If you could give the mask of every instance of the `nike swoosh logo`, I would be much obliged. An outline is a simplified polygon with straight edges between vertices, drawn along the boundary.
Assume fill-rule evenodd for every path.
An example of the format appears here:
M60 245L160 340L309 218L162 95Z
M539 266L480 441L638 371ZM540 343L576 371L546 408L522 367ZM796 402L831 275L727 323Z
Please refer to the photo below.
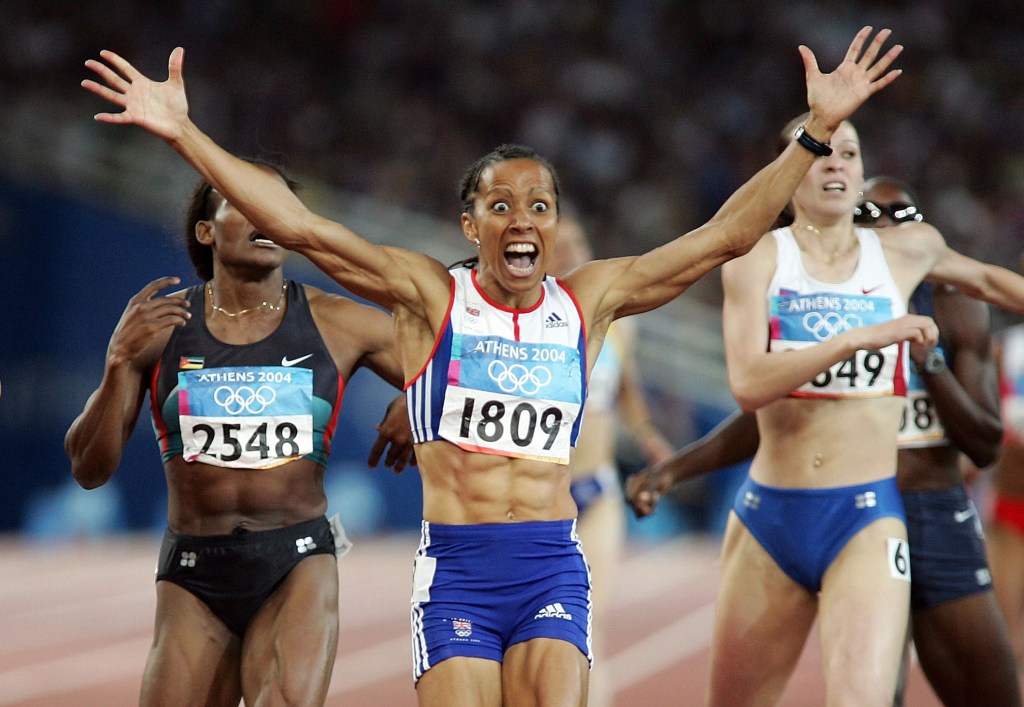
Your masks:
M305 360L310 358L314 354L308 354L295 359L288 359L287 356L282 357L281 364L284 367L290 367L295 365Z
M862 293L866 295L871 293L878 289L883 285L880 284L870 288L862 288Z
M962 523L970 518L975 514L975 510L972 508L962 511L955 511L953 515L954 515L954 520L958 523Z

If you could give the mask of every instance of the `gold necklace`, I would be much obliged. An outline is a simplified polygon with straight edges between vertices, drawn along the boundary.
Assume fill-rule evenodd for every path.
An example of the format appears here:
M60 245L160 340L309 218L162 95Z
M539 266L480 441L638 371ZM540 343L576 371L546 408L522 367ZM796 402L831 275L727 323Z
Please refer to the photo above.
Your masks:
M855 235L853 242L842 250L836 249L827 254L830 261L849 253L860 244ZM821 231L813 225L807 224L802 227L803 229L816 235L821 237ZM806 250L802 245L801 250Z
M224 315L231 318L235 318L257 310L263 308L273 311L280 311L287 286L287 281L283 282L281 291L274 305L267 301L263 301L258 305L235 312L231 312L217 305L214 300L212 286L212 281L207 281L206 286L207 297L210 303L211 309Z

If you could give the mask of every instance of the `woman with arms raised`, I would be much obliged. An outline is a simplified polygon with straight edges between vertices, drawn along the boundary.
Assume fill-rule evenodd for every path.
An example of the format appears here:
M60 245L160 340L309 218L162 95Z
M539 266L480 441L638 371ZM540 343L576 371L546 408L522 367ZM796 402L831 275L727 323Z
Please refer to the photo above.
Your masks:
M418 698L423 705L586 704L590 652L589 579L575 533L576 508L570 493L569 461L586 395L586 381L612 320L663 305L713 268L749 250L782 210L815 157L808 147L822 143L870 95L892 82L900 72L888 69L901 47L881 53L889 32L883 29L869 42L870 26L858 32L838 69L823 75L811 51L801 46L810 112L803 138L742 186L707 224L644 255L586 263L560 282L545 275L558 230L558 182L552 165L528 148L504 145L471 165L462 181L462 233L478 249L479 261L473 268L451 269L421 252L372 244L342 225L312 213L283 184L220 148L190 121L182 74L183 49L171 52L168 81L156 84L111 51L86 63L107 85L85 80L83 86L124 110L96 116L103 122L139 125L168 142L273 242L302 253L347 289L392 310L423 487L422 543L415 564L412 613L414 661Z

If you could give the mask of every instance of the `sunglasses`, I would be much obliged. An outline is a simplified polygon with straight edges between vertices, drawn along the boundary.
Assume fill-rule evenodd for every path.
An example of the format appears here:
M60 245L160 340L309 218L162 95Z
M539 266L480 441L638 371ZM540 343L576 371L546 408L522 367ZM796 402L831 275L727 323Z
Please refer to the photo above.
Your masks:
M885 214L895 223L918 222L924 221L924 216L915 205L902 202L895 202L888 204L878 204L872 201L865 201L854 208L854 222L860 224L874 224Z

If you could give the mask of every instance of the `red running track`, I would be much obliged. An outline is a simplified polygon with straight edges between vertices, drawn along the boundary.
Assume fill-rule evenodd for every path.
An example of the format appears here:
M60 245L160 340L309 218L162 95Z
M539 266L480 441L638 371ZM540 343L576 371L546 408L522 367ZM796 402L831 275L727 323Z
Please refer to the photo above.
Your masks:
M15 537L0 538L0 705L27 707L126 707L137 704L138 688L151 637L155 597L153 575L160 539L148 536L121 536L39 547ZM658 544L632 545L619 577L607 626L605 655L598 655L595 670L604 670L619 707L702 705L704 701L712 613L718 580L718 540L690 536ZM352 551L338 563L341 577L341 630L339 648L328 704L334 707L403 707L417 704L412 686L408 615L412 560L419 536L396 535L358 539ZM824 704L817 639L812 637L782 700L782 706L800 707ZM911 707L931 707L939 705L916 666L911 672L907 703Z

